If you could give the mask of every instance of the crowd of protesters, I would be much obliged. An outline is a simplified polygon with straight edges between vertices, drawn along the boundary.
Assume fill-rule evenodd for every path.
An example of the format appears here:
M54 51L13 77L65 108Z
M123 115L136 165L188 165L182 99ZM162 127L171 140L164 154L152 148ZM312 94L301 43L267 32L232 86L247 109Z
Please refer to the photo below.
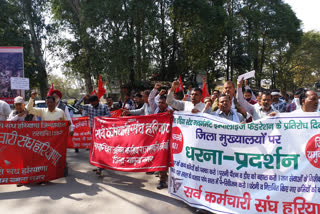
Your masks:
M246 81L242 80L235 86L233 82L227 81L223 84L223 91L213 90L210 96L202 96L209 93L203 93L202 89L189 86L183 99L178 99L177 90L182 84L178 81L174 81L169 89L164 89L160 83L155 83L153 90L147 90L132 95L127 93L121 101L116 105L111 97L107 97L106 104L100 103L99 98L95 95L86 95L75 103L74 107L78 108L81 112L82 116L88 116L90 121L90 127L92 131L94 117L99 116L110 116L110 112L116 110L121 109L121 116L138 115L148 115L166 112L183 111L194 113L206 113L238 123L249 123L270 116L275 116L281 113L289 113L302 114L306 112L315 112L319 110L319 98L317 94L314 90L300 88L290 96L287 94L281 94L279 90L260 90L253 92ZM0 121L24 121L41 120L45 121L66 120L70 121L70 134L72 137L74 128L69 110L65 104L61 102L62 94L59 90L52 90L46 98L46 102L47 108L36 108L35 103L36 93L33 92L27 106L23 97L19 96L14 99L14 109L12 112L9 105L5 101L0 101ZM167 171L162 171L154 174L160 178L157 188L162 189L167 187ZM102 174L102 168L94 169L100 177Z

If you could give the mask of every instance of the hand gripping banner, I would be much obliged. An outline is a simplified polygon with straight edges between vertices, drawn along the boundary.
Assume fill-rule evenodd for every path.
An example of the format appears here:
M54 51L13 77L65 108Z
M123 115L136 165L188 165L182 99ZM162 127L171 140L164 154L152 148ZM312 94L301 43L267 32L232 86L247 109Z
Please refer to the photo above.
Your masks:
M172 115L167 113L144 116L126 117L121 118L97 117L94 119L93 140L90 152L90 163L98 167L114 170L136 172L141 172L160 171L167 170L170 160L170 151L169 142L170 136Z
M66 149L69 130L68 121L51 121L49 122L0 122L0 184L35 183L52 180L63 177L64 173L66 156Z

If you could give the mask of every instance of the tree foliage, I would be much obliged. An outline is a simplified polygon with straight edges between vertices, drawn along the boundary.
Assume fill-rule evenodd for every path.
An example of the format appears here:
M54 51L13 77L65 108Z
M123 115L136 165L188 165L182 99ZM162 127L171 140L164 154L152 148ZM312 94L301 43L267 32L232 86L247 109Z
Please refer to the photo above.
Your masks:
M252 70L256 70L256 86L260 87L261 79L271 79L273 88L279 88L284 91L293 90L298 86L310 86L309 82L318 80L318 67L316 58L304 56L317 55L315 49L308 48L308 44L312 43L318 33L302 33L300 20L296 16L291 7L282 0L265 1L261 0L144 0L62 0L38 1L0 0L2 4L16 1L24 5L31 4L31 23L25 9L24 16L11 17L19 27L15 29L13 24L0 34L18 31L28 42L25 46L30 47L34 57L33 65L40 65L35 53L34 38L30 27L32 22L40 45L43 38L48 40L50 50L64 62L64 72L66 76L83 80L86 92L90 93L96 84L99 74L107 81L119 80L121 84L126 84L130 87L136 87L150 80L170 81L180 76L186 81L195 83L197 75L207 75L209 87L213 87L220 76L228 80L234 80L238 75ZM53 19L50 24L44 22L47 18L44 13L35 13L40 10L47 11ZM303 78L307 72L312 72L309 79ZM18 6L11 4L12 9Z

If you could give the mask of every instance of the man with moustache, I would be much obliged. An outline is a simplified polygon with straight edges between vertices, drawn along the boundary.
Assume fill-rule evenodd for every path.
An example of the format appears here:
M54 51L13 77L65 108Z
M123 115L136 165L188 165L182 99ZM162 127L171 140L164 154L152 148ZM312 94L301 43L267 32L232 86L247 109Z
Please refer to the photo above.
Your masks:
M237 97L239 104L243 107L245 111L251 114L254 121L269 116L274 116L278 114L279 113L278 111L273 109L271 105L272 105L272 97L270 93L266 91L261 93L260 105L252 105L245 100L243 96L242 90L243 78L238 84L238 90Z

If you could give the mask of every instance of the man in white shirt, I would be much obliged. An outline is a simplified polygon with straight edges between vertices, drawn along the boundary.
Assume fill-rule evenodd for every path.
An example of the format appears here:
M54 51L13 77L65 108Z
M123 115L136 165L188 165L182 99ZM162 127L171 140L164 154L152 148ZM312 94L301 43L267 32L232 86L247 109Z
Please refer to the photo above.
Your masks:
M4 101L0 100L0 121L6 121L11 112L11 108L10 108L9 104Z
M26 108L30 114L41 117L42 121L52 121L63 120L67 120L67 119L63 110L56 108L55 98L53 96L49 96L46 98L46 102L47 108L34 108L34 100L37 95L37 93L35 92L33 92L29 101Z
M294 111L291 113L296 113L313 112L317 112L318 110L319 98L316 92L312 90L306 90L300 94L299 101L300 99L301 108Z
M211 112L210 103L207 103L205 107L204 113L208 113L218 117L222 118L238 123L244 122L244 117L239 113L231 109L231 100L230 96L225 94L221 94L218 101L218 107L219 109L217 111Z
M279 112L275 110L271 107L272 103L272 98L270 93L268 92L262 92L260 103L260 105L252 105L245 100L243 96L242 89L243 80L241 80L239 84L238 82L237 97L237 99L239 103L243 108L245 111L252 115L253 120L258 120L265 117L270 116L274 116Z
M139 109L132 110L122 109L122 114L123 116L134 115L148 115L153 114L154 110L153 109L148 102L148 99L150 92L149 90L146 90L142 92L142 99L144 103L142 107Z
M181 111L186 111L194 113L200 112L204 109L205 105L205 104L201 102L202 96L202 91L200 88L196 88L192 90L190 97L190 100L192 101L182 101L174 99L174 94L176 90L180 85L179 81L174 81L172 84L172 86L168 93L167 99L166 100L167 104L173 108L174 109Z

